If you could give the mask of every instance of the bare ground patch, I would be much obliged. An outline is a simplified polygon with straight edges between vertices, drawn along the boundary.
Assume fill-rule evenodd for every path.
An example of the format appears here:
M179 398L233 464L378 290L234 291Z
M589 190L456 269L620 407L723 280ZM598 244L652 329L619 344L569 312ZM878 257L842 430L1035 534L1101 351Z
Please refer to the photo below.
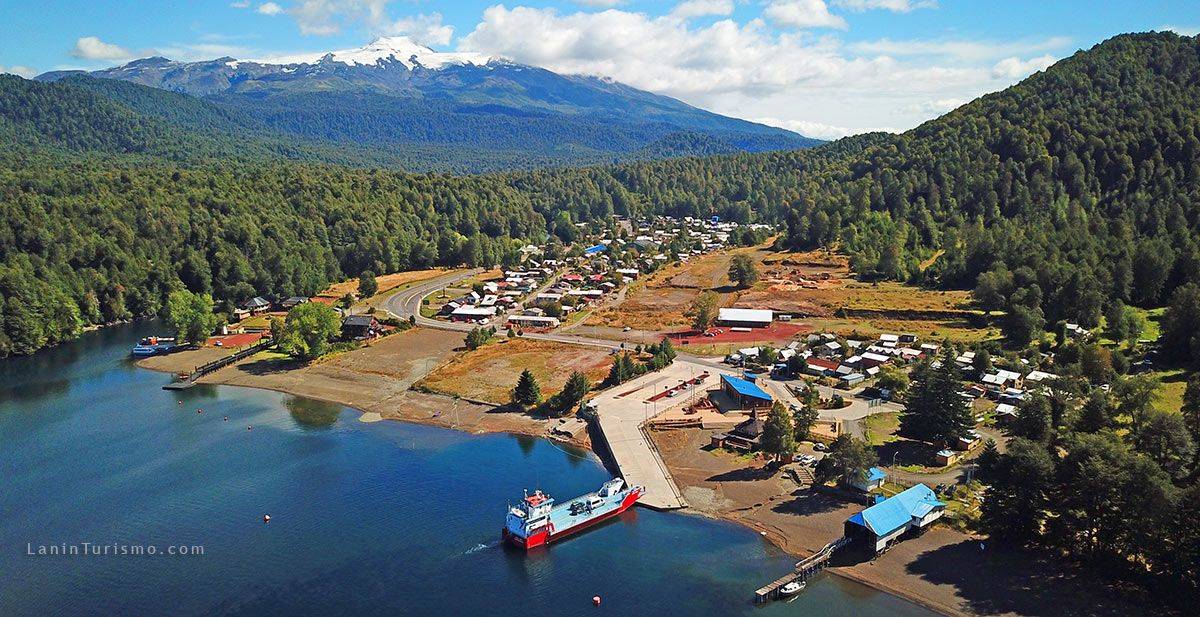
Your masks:
M463 354L452 362L440 367L420 381L418 386L439 393L491 402L499 405L507 403L518 376L525 369L531 370L537 379L544 399L561 390L571 373L575 371L585 372L593 382L598 382L607 376L611 360L607 352L601 349L546 341L523 339L505 339Z

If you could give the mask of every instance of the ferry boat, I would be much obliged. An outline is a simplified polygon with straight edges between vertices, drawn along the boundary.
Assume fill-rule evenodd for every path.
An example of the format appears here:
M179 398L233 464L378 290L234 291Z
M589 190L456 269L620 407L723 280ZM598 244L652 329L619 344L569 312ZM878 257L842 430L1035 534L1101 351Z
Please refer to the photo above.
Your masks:
M558 505L553 498L539 490L525 496L519 506L510 506L502 533L503 539L525 550L555 541L604 520L620 514L635 504L645 492L642 486L626 487L623 479L615 478L604 483L598 491L580 496Z
M140 357L169 353L175 350L178 346L175 338L157 337L152 336L142 338L137 345L132 348L131 355Z

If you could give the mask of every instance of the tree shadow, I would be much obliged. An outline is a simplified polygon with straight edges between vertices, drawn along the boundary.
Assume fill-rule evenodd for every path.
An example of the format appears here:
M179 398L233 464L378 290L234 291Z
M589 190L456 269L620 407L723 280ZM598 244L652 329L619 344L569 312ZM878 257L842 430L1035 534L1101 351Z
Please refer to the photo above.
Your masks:
M846 504L836 498L807 488L800 488L791 493L792 499L776 503L771 508L773 512L802 516L832 512L843 508Z
M1110 582L1104 577L1075 564L1051 560L1043 555L1003 547L987 542L985 551L978 540L966 540L922 553L905 567L908 572L934 584L954 586L973 612L982 615L1009 614L1102 615L1148 614L1154 612L1149 606L1160 604L1149 599L1144 592Z
M761 467L746 467L725 472L708 477L707 481L723 482L730 481L738 482L747 481L756 481L765 480L770 478L777 474L779 470L777 466L772 464Z
M900 438L876 447L880 462L891 465L894 460L897 465L913 464L925 466L933 464L937 450L932 445L922 442L904 438Z
M266 358L234 365L241 371L251 375L260 376L285 373L294 370L307 366L309 362L288 358Z

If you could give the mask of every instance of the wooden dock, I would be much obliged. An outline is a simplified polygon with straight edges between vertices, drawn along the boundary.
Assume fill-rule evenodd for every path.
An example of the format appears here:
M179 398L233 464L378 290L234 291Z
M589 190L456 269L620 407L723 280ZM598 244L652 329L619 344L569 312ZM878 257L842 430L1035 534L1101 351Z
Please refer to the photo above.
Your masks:
M850 542L850 538L844 536L829 543L818 552L802 560L795 565L793 571L758 589L755 593L755 603L764 603L776 598L780 588L789 583L799 580L806 581L816 574L825 565L838 549Z
M163 390L183 390L192 387L201 376L232 364L269 347L272 343L270 339L264 339L256 344L241 350L229 356L224 357L194 368L186 377L177 376L176 380L163 386Z

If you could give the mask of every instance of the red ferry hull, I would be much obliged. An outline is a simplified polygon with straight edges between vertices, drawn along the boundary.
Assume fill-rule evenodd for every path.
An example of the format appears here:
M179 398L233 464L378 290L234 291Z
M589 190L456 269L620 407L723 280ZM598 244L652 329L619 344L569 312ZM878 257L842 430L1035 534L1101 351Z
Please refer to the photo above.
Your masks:
M528 537L523 537L510 532L507 528L502 529L502 538L512 544L526 550L547 544L583 530L595 524L619 515L633 506L642 495L642 491L630 491L619 507L607 513L597 516L565 529L557 530L552 533L547 530L541 531Z

